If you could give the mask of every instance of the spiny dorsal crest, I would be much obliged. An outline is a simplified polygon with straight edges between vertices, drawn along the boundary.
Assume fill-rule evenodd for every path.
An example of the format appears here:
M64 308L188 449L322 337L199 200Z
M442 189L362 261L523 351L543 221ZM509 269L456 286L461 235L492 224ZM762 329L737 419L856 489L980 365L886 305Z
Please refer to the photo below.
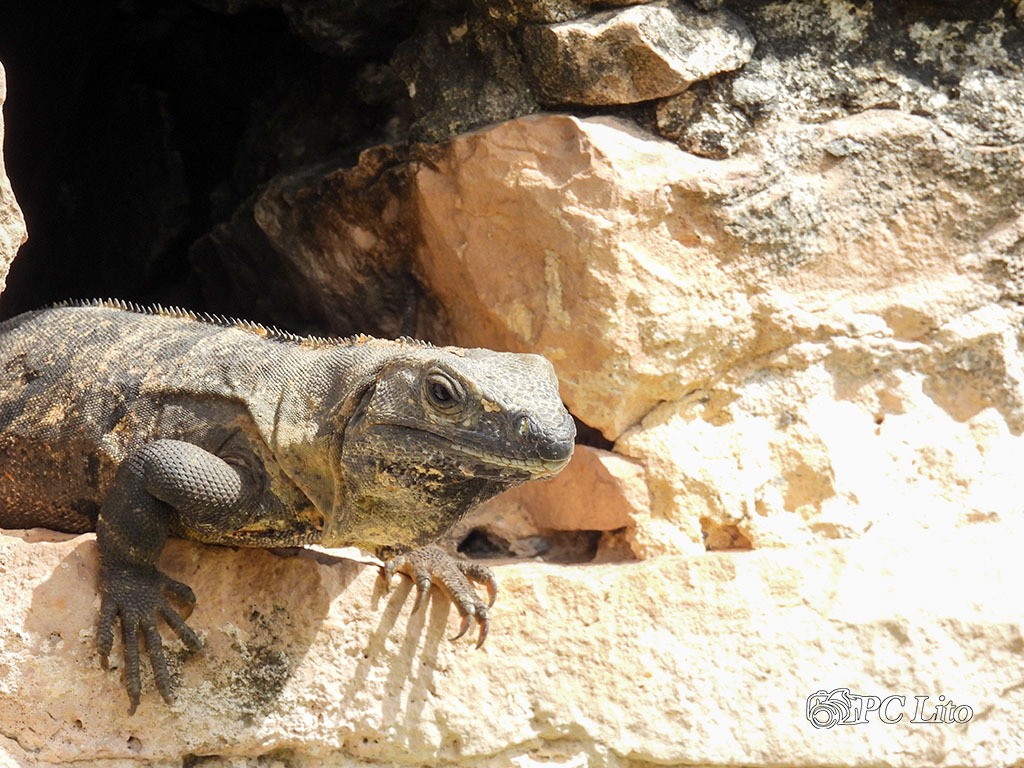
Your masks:
M166 307L160 304L142 305L128 300L108 299L67 300L51 304L49 308L87 307L105 308L141 314L168 317L226 328L236 328L270 340L313 348L348 346L378 341L376 337L363 334L345 337L304 336L277 328L246 320L210 313L202 313L176 306ZM395 343L432 347L429 342L403 336L394 340Z

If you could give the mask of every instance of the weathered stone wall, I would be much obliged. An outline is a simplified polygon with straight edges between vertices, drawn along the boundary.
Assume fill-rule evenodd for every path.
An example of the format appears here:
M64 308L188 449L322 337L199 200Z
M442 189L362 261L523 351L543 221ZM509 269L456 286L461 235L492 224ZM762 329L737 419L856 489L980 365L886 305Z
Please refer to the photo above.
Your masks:
M178 765L1013 765L1024 759L1021 632L1019 535L1024 522L1019 476L1024 460L1024 15L1013 5L820 2L591 3L585 0L437 2L374 82L402 81L407 89L399 135L426 143L364 151L355 167L316 163L276 176L192 249L200 284L235 274L235 302L345 329L361 321L383 333L416 332L439 341L541 352L551 359L586 440L562 476L497 498L451 534L521 561L497 566L502 588L484 650L445 641L455 622L440 598L410 617L407 584L385 597L368 568L174 543L163 565L200 596L192 622L208 639L203 656L175 659L182 696L169 710L148 687L139 713L129 720L116 674L99 670L93 650L95 548L91 537L31 544L23 535L0 537L4 615L0 627L0 746L13 764ZM845 688L863 696L904 696L904 717L819 729L808 721L808 695ZM324 17L281 3L301 35L338 49L347 38ZM968 722L911 722L917 697L928 697L923 716L940 711ZM819 714L850 706L840 693Z
M170 709L151 691L131 718L117 673L99 669L94 650L96 549L91 536L50 543L0 536L3 653L0 662L0 765L199 766L472 765L476 766L825 765L1012 765L1022 752L1019 718L1024 701L1018 681L1024 673L1019 606L1003 596L1024 577L1015 539L1020 527L974 526L955 533L921 532L912 543L892 539L750 552L658 557L637 564L570 567L524 562L498 568L503 587L484 650L446 640L457 624L443 598L411 617L409 583L384 596L373 570L351 563L324 566L310 559L171 543L162 564L195 588L200 602L189 621L207 641L202 655L184 659L178 642L169 644L180 697ZM812 729L805 716L809 694L839 687L875 696L903 695L907 706L901 721ZM973 708L970 724L911 723L917 696L928 696L918 720L945 702ZM891 720L902 709L890 703Z

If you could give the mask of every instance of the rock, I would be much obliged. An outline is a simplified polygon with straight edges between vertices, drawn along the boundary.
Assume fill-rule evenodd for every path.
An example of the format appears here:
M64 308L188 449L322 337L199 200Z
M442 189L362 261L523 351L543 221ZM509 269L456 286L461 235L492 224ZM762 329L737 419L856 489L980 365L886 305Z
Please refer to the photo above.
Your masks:
M527 563L497 567L502 591L493 610L491 635L482 651L446 639L457 623L445 599L435 598L415 616L408 581L383 595L375 570L348 562L326 566L309 557L282 559L265 552L170 542L162 564L170 574L191 584L200 600L189 621L207 641L204 653L184 658L178 641L168 641L179 697L170 708L159 699L147 674L140 711L128 718L117 649L109 672L100 669L94 649L96 549L92 536L33 542L19 536L0 536L0 686L0 762L31 768L70 762L83 766L190 763L219 766L281 763L301 767L330 764L547 765L728 764L822 765L1008 765L1019 756L1018 721L1024 694L1006 683L1024 676L1019 610L1005 598L1024 580L1024 561L1015 555L1021 530L1005 524L978 525L951 535L924 533L907 540L877 539L797 549L661 558L643 563L573 568ZM806 716L827 714L819 700L840 687L864 696L902 696L883 711L900 723L888 725L867 711L868 724L815 729ZM934 716L941 702L969 723L911 722L918 696L927 697L921 715Z
M570 465L559 475L549 481L535 484L536 490L526 496L529 485L517 489L522 495L535 523L541 529L609 531L626 527L631 521L630 513L646 511L650 505L642 465L613 452L581 446L576 450Z
M524 56L538 84L542 100L552 104L583 104L598 105L629 104L673 95L682 92L693 83L742 66L751 57L755 40L739 18L725 11L701 13L682 3L662 1L595 13L587 17L557 24L528 26L523 31Z
M465 541L472 532L486 531L492 542L500 542L505 551L516 555L552 559L564 558L568 539L557 535L563 532L610 532L631 527L635 519L650 514L651 505L643 465L620 454L579 444L570 463L559 475L549 480L525 484L500 495L477 508L455 527L449 538L455 544ZM589 561L596 554L582 544L583 561Z
M722 548L807 545L815 540L864 536L869 529L922 525L912 509L928 509L927 525L952 526L1019 515L1024 504L1010 488L1024 455L1024 366L1018 340L1024 307L1007 297L1019 296L1023 185L1019 174L1020 144L981 152L964 136L951 136L928 119L892 111L875 111L819 125L777 124L761 132L746 152L721 162L695 157L617 120L550 115L527 117L453 140L415 172L414 185L424 242L417 259L425 283L444 308L458 344L541 351L553 361L572 412L646 466L651 508L631 511L630 542L637 556Z
M4 289L7 272L20 246L27 240L27 232L23 216L5 172L3 160L3 126L2 115L0 115L0 293ZM6 99L6 81L3 66L0 64L0 108Z
M537 23L557 23L577 18L586 14L591 4L585 0L473 0L474 6L498 26L505 29L512 29L526 24Z
M689 151L714 157L735 153L751 135L751 122L769 123L779 120L823 123L872 109L887 108L927 115L955 133L974 125L978 144L1006 145L1021 135L1019 109L1024 72L1024 44L1016 23L1001 12L948 6L929 16L910 6L893 7L892 13L878 14L851 0L795 0L784 5L748 3L734 10L757 36L757 48L751 60L731 77L711 80L695 104L676 98L658 105L657 130Z
M353 168L314 167L292 174L277 176L256 196L238 210L230 223L221 225L194 245L190 255L199 279L216 312L243 317L257 316L294 331L320 330L343 336L363 332L389 337L417 332L416 317L420 294L410 271L412 226L408 197L404 154L385 146L363 152Z
M697 234L687 231L691 218L682 211L695 204L669 192L680 179L711 179L711 163L684 155L676 148L620 121L551 115L522 118L452 140L416 170L413 182L423 242L418 258L419 274L444 307L454 338L465 345L541 351L553 361L560 378L562 393L574 414L612 440L662 400L677 400L698 381L711 374L715 365L751 328L743 309L742 288L717 266L718 258L704 243L725 238L712 221Z
M394 138L384 126L391 103L405 92L402 84L387 67L367 67L358 79L356 96L352 93L353 79L352 66L333 58L311 56L276 76L275 81L250 104L251 115L247 128L239 140L231 177L217 185L211 196L211 216L214 221L227 221L246 200L277 176L288 176L327 166L350 167L358 164L360 152L368 147L388 143Z
M643 4L643 0L473 0L475 6L496 24L503 28L509 29L531 23L553 23L566 21L586 15L595 6L603 7L636 5Z
M507 32L496 27L477 14L458 14L438 17L420 33L399 46L392 59L392 67L408 88L411 118L408 129L410 138L415 141L434 142L491 123L539 111L539 107L517 51Z
M722 159L735 153L749 135L754 123L744 111L724 102L707 99L710 89L701 83L678 95L662 100L656 105L655 118L658 133L677 142L682 149L709 158Z

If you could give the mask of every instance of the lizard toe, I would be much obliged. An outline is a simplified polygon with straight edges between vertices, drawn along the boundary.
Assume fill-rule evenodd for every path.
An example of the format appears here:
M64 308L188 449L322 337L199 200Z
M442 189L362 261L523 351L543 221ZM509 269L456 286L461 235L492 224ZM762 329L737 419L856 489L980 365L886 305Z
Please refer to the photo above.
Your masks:
M175 699L171 677L157 621L162 618L182 640L190 650L198 650L202 645L201 640L172 606L165 593L169 594L190 609L196 601L191 589L153 569L104 567L101 581L103 589L97 644L102 664L106 669L113 644L115 620L120 619L124 658L124 683L130 703L129 714L134 714L140 702L142 688L140 643L144 643L148 661L153 672L156 688L166 702L172 703Z
M384 565L384 573L389 577L395 573L401 573L411 578L417 586L417 595L413 610L419 608L426 593L431 585L439 586L450 598L461 615L460 631L451 639L456 640L464 636L475 619L480 629L476 646L481 647L489 632L489 620L486 609L493 603L497 593L497 583L491 569L475 563L454 558L439 548L432 546L406 553L391 559ZM488 593L489 603L483 603L474 587L474 582L484 585Z

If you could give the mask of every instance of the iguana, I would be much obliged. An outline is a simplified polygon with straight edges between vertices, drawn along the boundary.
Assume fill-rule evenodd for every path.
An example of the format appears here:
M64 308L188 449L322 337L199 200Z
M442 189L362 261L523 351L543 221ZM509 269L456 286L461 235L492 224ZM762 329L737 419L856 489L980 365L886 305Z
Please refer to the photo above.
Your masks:
M488 632L487 609L471 583L485 584L492 603L496 587L490 570L429 547L473 506L509 487L560 472L572 454L576 427L560 399L552 366L543 356L435 346L410 340L300 337L252 323L112 301L94 301L57 306L20 315L0 324L0 527L44 527L73 533L96 530L100 559L101 606L96 640L104 668L113 646L115 624L120 621L130 712L139 705L141 686L139 643L144 642L158 691L170 703L174 697L157 622L161 617L192 650L202 644L168 597L189 609L196 601L190 588L159 571L157 562L167 535L213 544L259 547L358 546L385 560L385 577L404 572L416 582L419 600L433 582L448 591L462 616L461 637L475 618L481 644Z

